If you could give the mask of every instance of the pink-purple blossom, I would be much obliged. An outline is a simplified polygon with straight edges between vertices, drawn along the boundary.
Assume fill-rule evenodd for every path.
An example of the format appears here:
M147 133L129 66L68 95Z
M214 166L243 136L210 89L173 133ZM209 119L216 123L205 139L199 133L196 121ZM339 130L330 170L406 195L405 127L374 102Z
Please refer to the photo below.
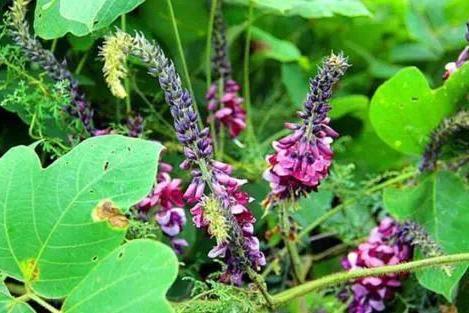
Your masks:
M364 268L370 268L388 265L393 265L408 261L411 257L412 253L411 246L400 237L400 225L391 218L384 218L377 227L373 228L367 241L359 245L357 249L351 252L342 260L342 266L347 270L352 270ZM401 285L401 281L406 274L394 273L376 277L367 277L355 280L350 287L353 299L349 306L349 313L366 313L379 312L385 310L385 303L393 298L396 291Z
M208 118L209 122L215 121L228 129L231 138L236 138L246 127L246 112L242 106L243 100L238 94L240 87L236 81L230 79L224 83L222 95L218 95L218 84L216 83L212 84L207 93L206 98L208 102L208 109L211 113Z
M156 183L149 195L136 205L142 213L155 212L154 219L159 225L164 234L170 239L173 246L176 251L181 253L183 248L189 244L183 239L177 238L186 223L186 216L183 208L185 204L183 200L183 194L181 188L181 180L171 178L170 173L172 169L171 165L161 162L159 165L159 171Z
M310 80L310 91L304 104L304 110L298 114L303 123L287 123L286 128L293 130L293 133L273 143L274 154L267 156L268 168L264 173L264 178L270 183L271 191L266 203L270 203L289 198L296 198L317 189L320 182L327 176L332 160L332 154L331 144L338 135L329 125L330 119L327 115L330 109L328 102L332 94L332 87L344 74L349 66L346 59L341 54L337 55L333 54L324 60L317 76Z
M194 206L191 210L195 216L195 223L203 227L204 210L203 203L206 198L213 200L220 212L219 216L226 222L227 236L217 244L217 248L210 256L225 256L227 267L223 279L235 283L240 283L242 277L250 267L257 270L266 263L264 256L259 249L258 240L253 234L253 224L255 220L247 207L249 196L241 191L240 186L246 182L231 176L231 166L217 161L213 159L213 148L208 128L200 129L199 124L199 117L194 107L192 98L187 89L183 88L181 80L172 61L166 57L163 51L156 43L148 41L142 34L137 34L133 40L131 54L140 58L149 68L149 73L157 77L164 94L172 115L177 138L182 145L186 159L181 163L180 167L185 170L191 170L192 180L183 197ZM204 197L205 189L209 190Z

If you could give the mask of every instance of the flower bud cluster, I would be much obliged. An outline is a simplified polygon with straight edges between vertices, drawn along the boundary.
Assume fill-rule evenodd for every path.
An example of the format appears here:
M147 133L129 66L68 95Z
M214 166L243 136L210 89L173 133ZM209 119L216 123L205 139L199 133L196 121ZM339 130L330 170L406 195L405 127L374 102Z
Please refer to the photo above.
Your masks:
M297 115L302 119L302 123L287 123L286 127L294 132L273 144L276 153L267 156L268 168L264 173L264 178L270 183L271 191L266 203L270 203L286 199L297 198L306 193L316 190L321 180L327 176L332 160L331 142L339 135L329 125L330 119L327 115L331 108L328 102L332 95L332 89L335 83L342 77L349 66L345 57L341 54L332 54L324 60L318 73L310 82L310 91L304 104L304 109Z

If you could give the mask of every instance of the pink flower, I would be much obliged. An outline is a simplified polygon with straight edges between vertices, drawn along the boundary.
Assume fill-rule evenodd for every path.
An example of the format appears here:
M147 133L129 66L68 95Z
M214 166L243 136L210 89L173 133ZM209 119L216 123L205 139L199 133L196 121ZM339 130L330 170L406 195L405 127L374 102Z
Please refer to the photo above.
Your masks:
M182 231L183 227L186 223L186 216L183 208L184 206L183 195L181 189L181 179L172 179L169 173L173 170L169 164L161 162L159 165L159 172L157 176L157 182L153 189L147 197L137 204L137 208L141 211L146 212L156 208L155 220L157 221L165 235L170 239L173 246L177 252L182 252L182 247L187 246L187 242L183 239L175 238Z
M267 204L274 203L289 198L297 198L316 189L320 182L328 175L328 171L332 161L332 155L331 144L338 135L329 125L330 119L327 114L331 108L328 101L332 94L332 87L345 72L348 67L346 60L342 55L331 55L324 61L319 73L310 82L310 91L304 104L304 110L298 114L304 122L296 124L287 122L286 127L294 131L293 133L273 143L274 154L267 156L268 168L262 177L270 183L271 191L266 201Z
M351 252L342 260L342 265L345 269L350 270L365 268L370 268L388 265L393 265L408 261L411 257L411 246L400 237L400 225L390 218L386 218L381 221L379 226L372 229L368 241L359 245L357 249ZM351 291L353 295L353 300L349 307L349 313L367 313L383 311L385 308L385 302L393 298L395 292L401 284L401 279L406 275L400 274L388 274L378 277L367 277L355 280L351 286Z
M208 103L208 109L213 113L208 117L209 122L215 119L229 130L230 138L236 138L246 127L246 111L242 108L243 98L238 96L239 86L235 81L230 79L225 83L223 95L220 98L217 94L217 84L215 83L208 89L206 96Z

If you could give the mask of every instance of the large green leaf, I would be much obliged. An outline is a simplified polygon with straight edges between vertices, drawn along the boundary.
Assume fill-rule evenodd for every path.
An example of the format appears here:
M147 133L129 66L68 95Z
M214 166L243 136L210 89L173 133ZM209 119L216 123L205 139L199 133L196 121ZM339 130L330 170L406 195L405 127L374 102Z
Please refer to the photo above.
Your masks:
M0 181L3 187L0 196L0 270L20 281L24 281L35 292L46 297L63 297L105 256L122 242L126 229L125 219L120 214L145 196L151 188L154 181L158 156L162 146L158 143L112 135L88 139L45 169L42 168L38 157L32 149L22 146L11 149L0 160ZM112 209L102 205L105 200L109 204L113 204Z
M367 97L363 95L350 95L332 99L331 103L332 107L330 115L333 120L332 125L342 136L349 136L353 139L344 143L345 148L336 152L336 159L341 162L346 163L352 163L356 165L356 174L361 177L365 177L398 167L403 163L405 155L392 149L382 140L378 136L372 126L368 115L369 109L369 101ZM361 127L357 128L361 123Z
M83 36L97 30L108 26L119 16L131 11L145 0L128 0L124 1L116 0L82 0L78 1L62 0L38 0L35 12L34 28L36 33L41 37L45 39L51 39L61 37L69 32L77 36Z
M260 43L256 54L282 62L287 62L298 61L301 57L301 53L297 47L292 43L288 41L277 38L267 32L256 27L251 27L252 34L252 38Z
M424 177L417 186L401 189L391 188L384 191L384 205L390 213L399 220L411 219L424 226L434 240L440 244L447 254L469 252L469 241L466 233L469 228L469 191L462 179L450 172L440 172ZM469 265L463 264L455 267L450 277L440 269L433 269L417 272L417 278L422 285L427 288L443 295L449 300L451 300L458 283Z
M347 16L368 16L371 14L364 5L358 0L287 0L289 1L281 0L229 0L226 2L245 5L249 5L250 1L258 9L270 13L289 16L298 15L307 18L317 18L334 16L335 14Z
M442 87L431 89L424 75L416 67L409 67L402 70L378 88L371 101L370 116L371 122L380 138L393 148L401 152L408 154L420 155L423 151L432 130L446 117L457 109L459 101L466 95L469 84L469 63L454 72Z
M283 63L281 69L282 82L286 88L288 94L290 99L294 105L301 106L305 100L307 93L309 89L308 82L308 77L306 73L302 70L299 64L295 63Z
M7 288L4 284L5 283L0 283L0 312L17 313L27 313L34 312L34 310L27 304L20 301L16 301L10 294Z
M100 262L81 282L70 294L63 304L61 312L68 313L109 312L139 312L146 313L154 312L165 313L174 311L164 296L176 278L178 266L178 260L171 248L159 242L148 240L134 240L120 247Z

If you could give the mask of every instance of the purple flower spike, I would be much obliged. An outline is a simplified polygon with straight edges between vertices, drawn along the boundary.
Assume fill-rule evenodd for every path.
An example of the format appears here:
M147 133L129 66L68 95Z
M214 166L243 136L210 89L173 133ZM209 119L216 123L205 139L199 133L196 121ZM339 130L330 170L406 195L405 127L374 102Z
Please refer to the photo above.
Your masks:
M217 86L216 82L212 85L207 93L206 98L208 102L208 108L211 112L208 118L209 122L216 120L228 129L231 138L236 138L246 127L246 112L241 106L244 100L238 94L239 86L235 81L230 79L225 83L223 96L219 97L216 92Z
M71 98L71 103L64 107L64 110L74 117L78 118L87 132L92 135L95 131L93 123L93 118L94 112L90 104L86 99L83 93L79 90L78 82L68 69L66 60L59 62L52 52L43 48L42 44L29 31L29 24L26 20L25 17L29 1L14 1L7 18L8 31L14 42L22 49L24 53L31 61L40 65L54 81L65 81L69 83L69 87Z
M222 125L228 129L231 138L236 138L246 127L246 112L242 107L244 100L238 94L240 87L238 83L231 78L231 65L228 54L228 47L226 37L226 29L220 0L217 4L217 8L215 16L213 31L213 40L212 44L214 48L214 54L212 60L212 64L215 75L216 81L211 85L206 94L206 98L208 103L208 109L211 113L208 118L208 122L216 121L218 125Z
M342 260L342 266L347 270L351 270L363 268L370 268L388 265L393 265L408 261L411 258L412 252L410 245L400 237L400 225L390 218L386 218L381 221L379 226L374 228L370 233L368 241L359 245L357 249L351 252ZM385 302L391 300L406 274L389 274L378 277L367 277L355 280L351 286L351 291L353 295L353 300L349 307L349 313L366 313L379 312L385 310Z
M161 48L153 42L148 41L143 35L137 34L132 40L130 54L140 58L149 68L149 73L157 77L164 94L174 120L174 126L178 139L184 147L183 151L186 158L180 166L186 170L192 169L192 181L184 194L184 199L194 205L191 210L196 227L205 228L211 236L215 237L217 241L216 247L210 252L209 257L224 257L226 262L226 271L222 277L223 281L241 285L242 278L249 267L259 270L261 266L265 265L265 258L259 247L259 241L253 234L255 219L247 207L251 198L239 188L246 182L231 176L232 166L213 160L213 148L208 128L200 129L198 122L199 117L194 108L191 96L187 90L183 88L180 77L176 71L173 62L167 58ZM166 229L172 231L179 220L174 218L173 223L165 224ZM157 195L151 196L140 206L144 207L152 203L154 197L158 198L158 191ZM170 219L165 215L160 217L163 222L170 220L175 212L171 210Z
M128 136L131 137L140 137L143 133L143 117L139 115L138 115L134 117L129 117L127 120Z
M275 153L266 157L269 167L264 173L264 178L270 183L271 191L266 202L268 204L289 198L297 198L306 193L316 190L321 180L327 176L332 160L331 144L338 135L329 125L330 120L327 114L330 109L328 101L332 94L332 87L344 74L349 66L345 57L341 54L337 55L331 54L324 62L317 75L310 82L310 91L304 104L304 110L298 114L304 122L298 124L288 123L286 127L295 131L281 140L273 142Z
M176 252L182 253L184 247L188 246L188 243L183 239L177 238L186 223L186 217L184 209L184 202L182 201L181 180L179 179L172 179L170 175L172 168L169 164L161 162L159 165L159 172L157 176L157 182L150 194L136 206L140 212L144 214L152 210L156 209L155 219L163 232L170 240Z

